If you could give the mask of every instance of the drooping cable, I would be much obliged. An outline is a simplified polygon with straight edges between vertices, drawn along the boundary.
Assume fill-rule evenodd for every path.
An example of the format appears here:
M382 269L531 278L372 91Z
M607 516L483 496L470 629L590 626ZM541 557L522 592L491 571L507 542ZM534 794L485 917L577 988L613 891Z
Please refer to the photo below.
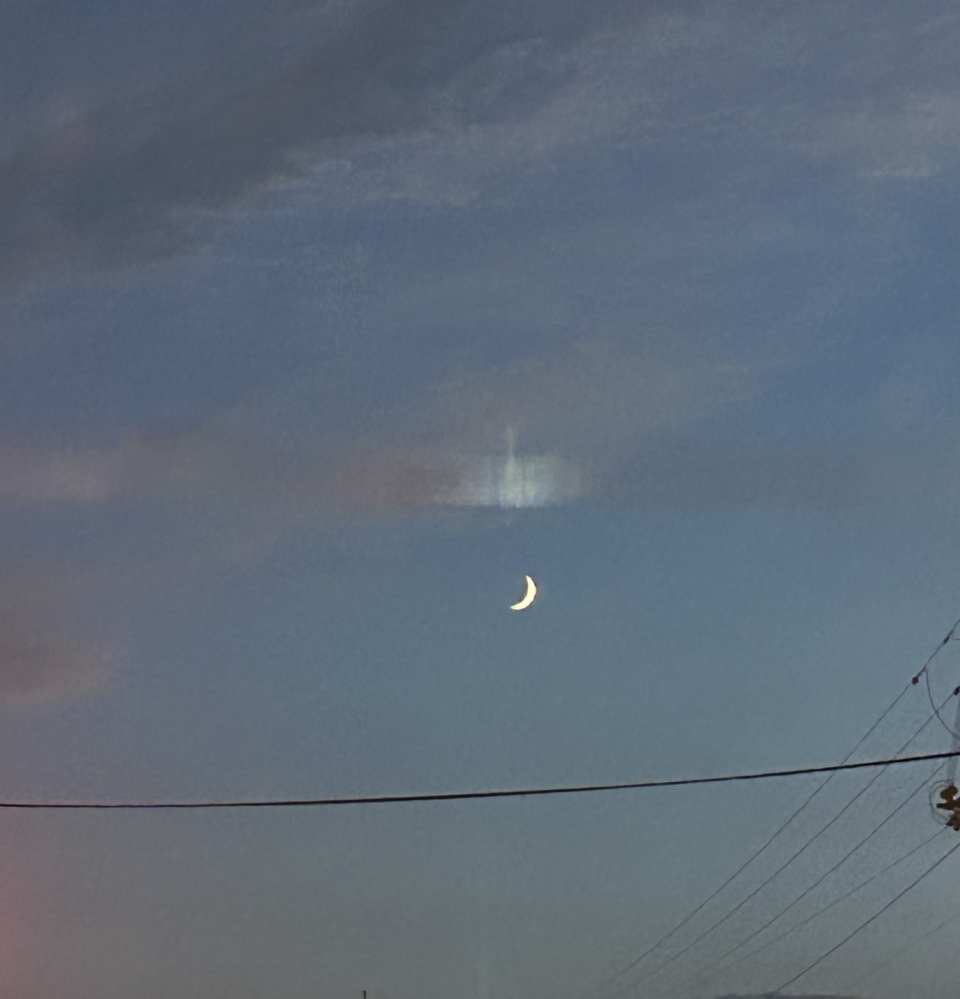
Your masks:
M900 948L896 949L885 960L874 966L850 987L854 990L859 990L863 983L872 978L898 960L905 954L913 950L929 938L935 935L950 924L960 920L960 911L956 911Z
M937 648L928 658L922 667L913 677L911 681L912 685L917 685L922 676L925 680L925 685L930 705L940 723L949 734L956 740L960 740L960 732L956 731L950 727L940 714L940 712L934 703L930 677L930 666L937 655L951 640L960 625L960 619L958 619ZM960 695L960 685L953 692L954 697Z
M960 734L956 731L945 721L940 713L943 706L942 704L939 709L934 703L929 671L924 674L925 678L925 685L929 701L938 720L944 729L950 734L953 739L960 739ZM951 692L950 697L960 695L960 685Z
M0 800L0 809L19 810L101 811L134 810L145 811L330 807L531 797L660 788L667 788L743 782L874 768L950 759L960 754L952 751L830 765L723 775L604 784L539 787L502 790L424 793L324 798L251 799L178 801L71 802L67 801L22 801Z
M960 848L960 842L950 849L908 885L871 916L860 924L838 943L820 956L800 972L771 992L763 994L762 999L774 999L782 994L784 990L804 976L844 946L868 926L874 922L927 877Z
M942 828L905 853L887 864L854 887L848 890L798 923L762 944L749 953L738 958L720 970L725 971L753 958L758 954L802 929L838 905L875 881L890 870L904 862L944 834L946 830Z
M589 992L591 996L600 993L625 977L676 935L731 884L779 838L801 813L809 806L832 780L834 773L830 773L799 806L747 860L742 863L722 884L670 929L631 962ZM857 751L890 714L912 687L917 684L921 675L927 671L936 657L949 642L960 625L959 618L930 655L919 671L874 722L843 759L841 763L846 764Z
M888 768L884 767L880 770L844 805L842 809L759 885L749 893L721 917L668 958L660 965L633 983L635 986L659 976L676 961L730 919L770 884L776 878L802 855L844 815L883 775ZM934 719L935 715L931 714L897 752L898 756L921 735Z
M932 652L919 671L911 678L911 685L917 685L920 679L928 670L934 660L946 645L950 642L958 628L960 628L960 619L958 619L947 633L935 650Z
M699 971L694 980L698 979L719 965L728 957L736 953L777 922L832 875L889 823L919 794L928 787L929 783L942 768L942 764L931 773L902 801L878 823L854 846L850 849L812 884L805 888L788 904L782 908L742 940ZM810 917L789 930L757 948L745 957L750 957L805 925L814 917ZM882 870L819 912L824 912L836 903L872 881ZM930 838L928 842L944 831L941 829ZM887 871L892 864L882 869ZM739 963L739 959L728 966Z
M814 800L836 775L833 771L813 791L746 861L741 864L725 881L668 931L637 957L591 992L592 995L602 991L620 980L636 968L647 958L657 951L687 925L731 884L756 860L761 856ZM841 763L846 764L849 760L889 715L910 689L909 683L882 713L844 758Z

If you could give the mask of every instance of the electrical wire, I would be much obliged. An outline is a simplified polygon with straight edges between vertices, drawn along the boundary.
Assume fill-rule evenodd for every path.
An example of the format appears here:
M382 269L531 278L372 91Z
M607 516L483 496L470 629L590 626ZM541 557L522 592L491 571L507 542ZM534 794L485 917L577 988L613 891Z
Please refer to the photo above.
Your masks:
M960 734L952 729L944 720L935 705L931 685L929 669L936 655L949 643L960 624L960 619L958 619L937 648L928 658L924 665L911 680L911 685L917 685L922 675L925 679L925 686L932 710L943 727L954 739L960 740ZM960 696L960 685L953 692L953 696Z
M931 706L937 719L945 730L951 735L954 740L960 739L960 733L954 731L942 717L940 713L942 709L943 705L938 709L934 704L929 671L924 673L925 679L925 685ZM947 700L951 697L960 695L960 685L952 691Z
M813 801L839 771L833 771L774 832L771 836L714 891L676 924L636 958L592 990L589 995L595 995L622 979L670 940L731 884L756 860L760 857ZM928 658L920 670L881 714L840 763L845 765L869 737L883 722L927 670L940 651L948 644L960 624L958 619Z
M950 641L953 637L960 624L960 619L957 619L951 628L934 651L930 655L922 667L913 677L911 681L911 685L917 685L922 675L926 673L935 658Z
M801 891L793 900L745 938L699 971L696 977L698 979L745 946L778 921L832 875L870 840L923 790L942 768L941 764L916 787L893 811L889 813L864 837L811 885ZM814 917L810 917L789 930L757 948L744 958L750 957L803 926ZM867 884L893 864L879 872L853 890L843 895L820 912L825 911L841 900ZM945 830L940 829L928 842ZM741 958L731 964L738 964Z
M574 786L554 786L501 790L425 793L329 798L111 802L20 801L0 800L0 809L39 810L190 810L219 809L346 806L546 796L596 792L679 787L751 781L881 767L948 759L960 756L960 751L945 752L809 767L713 776Z
M725 923L755 897L796 860L843 816L880 778L887 771L885 766L866 783L843 807L832 819L810 838L767 878L720 918L665 960L662 964L633 983L634 987L660 975L677 960ZM932 713L906 742L898 750L897 755L902 752L921 735L934 718Z
M947 926L960 919L960 910L952 914L908 943L907 945L896 950L885 960L873 967L863 976L852 985L852 989L859 989L861 985L892 964L905 954L912 950Z
M765 942L747 954L726 965L721 971L726 971L748 960L777 943L797 932L848 898L855 894L892 869L911 857L944 834L946 830L942 828L907 852L883 867L855 887L845 892L801 921L770 940ZM702 975L709 969L703 969Z
M763 995L761 999L774 999L782 994L783 990L796 982L832 955L887 911L914 888L918 885L947 859L960 848L960 842L950 849L908 885L871 916L860 924L837 944L832 947L804 969L773 991Z
M746 945L775 923L818 887L868 842L922 791L927 787L938 771L942 769L942 763L928 776L920 784L864 837L811 885L804 889L787 905L776 913L739 943L709 964L698 974L703 974Z
M744 862L716 889L670 930L630 963L591 992L591 996L603 990L621 979L637 967L647 958L672 938L710 903L715 899L748 867L763 854L830 782L838 771L833 771L814 790L754 853ZM894 709L899 702L911 689L909 683L876 720L840 763L845 764Z

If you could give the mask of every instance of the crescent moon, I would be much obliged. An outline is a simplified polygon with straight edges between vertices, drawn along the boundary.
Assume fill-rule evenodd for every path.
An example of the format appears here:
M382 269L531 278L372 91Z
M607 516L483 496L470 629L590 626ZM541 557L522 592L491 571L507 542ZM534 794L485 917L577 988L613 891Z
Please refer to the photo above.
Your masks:
M527 589L523 598L518 602L510 606L510 610L521 611L529 607L533 602L537 593L537 587L535 582L531 576L525 576Z

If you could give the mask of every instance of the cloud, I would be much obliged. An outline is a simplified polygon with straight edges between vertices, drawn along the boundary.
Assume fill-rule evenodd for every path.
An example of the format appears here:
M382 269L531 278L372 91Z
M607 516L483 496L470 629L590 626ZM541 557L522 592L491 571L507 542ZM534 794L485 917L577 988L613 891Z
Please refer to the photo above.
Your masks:
M58 573L21 570L0 575L0 702L24 703L40 701L69 694L81 693L102 686L110 677L117 658L117 649L87 633L71 619L78 598L68 572Z
M219 569L260 563L277 546L354 516L413 514L449 518L458 507L535 507L567 501L659 514L685 515L719 511L824 511L893 502L924 516L937 507L950 518L956 509L956 482L942 454L955 452L957 442L927 441L909 449L868 451L798 445L766 449L703 436L700 421L737 400L746 387L743 379L708 398L711 378L693 369L672 403L639 410L647 415L634 427L620 427L617 447L598 450L596 425L565 442L554 435L562 424L550 409L563 408L564 394L551 397L550 386L569 386L557 362L542 367L538 384L535 364L524 369L524 382L541 404L540 421L527 424L541 445L516 443L520 476L481 476L506 450L502 437L485 450L484 441L502 419L494 413L488 426L461 426L462 435L415 446L404 440L374 439L280 453L237 425L205 427L161 437L132 436L110 448L49 451L25 448L0 450L0 507L75 504L92 511L91 526L111 517L110 537L99 567L0 572L0 702L35 702L97 690L110 681L124 656L115 638L119 622L134 605L151 605L158 593L185 593ZM58 557L89 559L93 528L75 553L58 544ZM573 421L591 419L589 398L580 400ZM495 391L490 382L472 387L489 403ZM118 503L137 508L136 516L118 515ZM645 367L652 381L657 371L648 357ZM587 384L598 375L583 364ZM110 622L105 637L100 619ZM413 429L400 427L401 439Z
M0 447L0 504L143 502L162 501L180 503L228 502L238 507L269 507L279 512L331 509L398 509L429 502L441 487L451 486L448 477L414 449L358 443L300 453L283 452L237 430L211 423L188 431L158 435L131 433L114 446L51 450L8 445Z
M316 399L322 394L313 378L182 431L163 433L130 432L105 445L52 448L0 442L0 508L44 504L159 504L203 523L216 512L230 547L256 552L325 515L392 513L450 506L534 506L570 502L593 502L647 510L688 512L709 509L836 509L903 496L908 492L942 493L931 442L910 448L903 440L845 446L839 442L753 446L736 443L738 420L753 418L779 377L799 364L784 335L734 349L729 339L711 346L693 334L645 329L617 339L594 338L560 346L418 386L404 403L375 412L361 432L344 428L337 436L317 423ZM913 405L911 394L893 381L882 403L896 415ZM507 432L514 433L515 465L507 469ZM809 325L812 313L799 309L789 321ZM263 543L246 539L250 522Z
M403 408L387 411L362 435L340 440L309 438L309 399L315 394L308 383L286 417L298 426L298 444L272 443L264 433L270 411L250 406L180 433L152 434L133 432L106 446L50 449L0 444L0 505L158 503L198 514L205 506L231 516L266 518L281 535L324 513L384 513L447 506L535 506L579 500L659 510L745 507L816 508L852 505L889 488L890 470L902 457L798 447L766 451L727 444L715 422L754 404L783 362L756 349L744 357L712 357L677 338L649 337L642 348L595 340L496 366L433 386ZM508 460L507 434L513 434L513 465Z
M605 448L592 447L600 428L581 428L580 436L563 441L550 432L549 413L545 423L528 424L529 438L519 437L513 467L507 458L506 437L490 430L512 429L501 416L457 445L352 444L335 455L268 454L262 446L226 435L219 428L155 440L135 435L113 449L0 453L0 505L158 503L184 509L199 518L205 506L225 512L225 528L237 517L269 518L271 538L325 513L387 513L446 506L541 506L581 499L654 510L679 510L754 507L794 508L846 506L866 499L878 472L877 464L837 452L762 453L720 444L711 447L682 425L641 426ZM530 442L559 439L554 448Z
M955 93L935 94L908 93L896 95L878 108L865 101L856 106L833 110L802 124L787 141L799 152L818 159L836 158L851 161L861 176L876 180L925 180L941 173L955 162L960 134L957 123L960 118L960 95Z
M505 0L367 0L353 4L306 4L322 13L312 28L322 40L297 47L295 61L277 66L283 48L274 37L258 48L245 36L240 59L160 93L81 114L20 147L0 167L0 293L11 293L47 275L120 270L169 259L197 247L232 210L260 202L278 187L300 183L305 200L341 206L379 200L450 206L469 205L503 164L523 164L563 147L646 144L661 150L744 143L793 156L836 159L870 180L924 180L956 162L956 96L950 87L955 59L947 41L953 12L936 3L880 11L851 25L848 8L728 8L619 0L535 0L518 6ZM277 18L304 32L310 18ZM289 190L284 200L288 210L306 210ZM238 74L235 63L258 67Z
M589 340L482 370L472 375L443 383L431 398L428 409L414 417L440 437L461 447L502 448L505 430L515 427L520 448L565 452L580 459L635 449L637 444L667 430L689 426L728 407L750 400L780 362L759 347L743 358L714 356L682 336L645 335L640 345L627 345L604 339Z
M609 20L636 15L636 5L617 0L595 0L590 4L537 0L520 8L506 0L478 3L466 0L370 0L355 5L355 14L289 65L237 92L193 118L184 117L182 95L176 104L161 97L108 106L57 128L21 148L0 167L0 290L12 291L46 270L98 271L141 265L185 252L209 232L210 214L260 197L277 178L297 175L321 153L334 154L356 142L407 135L428 128L460 130L473 124L524 117L549 99L574 71L565 57L581 40ZM191 103L204 107L203 93Z
M610 504L653 512L691 513L714 510L827 510L855 506L877 496L877 466L870 456L807 447L785 452L751 450L722 441L712 445L675 436L638 452L617 467L608 469L602 485L602 496Z

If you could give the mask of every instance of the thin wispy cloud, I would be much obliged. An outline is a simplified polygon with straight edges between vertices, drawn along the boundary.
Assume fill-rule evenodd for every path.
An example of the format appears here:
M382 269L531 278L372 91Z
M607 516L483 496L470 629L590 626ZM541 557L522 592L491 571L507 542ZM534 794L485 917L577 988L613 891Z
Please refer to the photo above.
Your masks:
M587 340L501 365L493 365L440 386L430 401L433 411L428 418L441 433L458 442L482 441L489 445L501 443L506 426L515 426L528 446L551 449L562 447L583 456L642 441L665 430L689 426L729 406L750 400L778 367L778 360L762 355L726 358L698 356L689 338L681 335L644 336L639 347L605 340Z
M391 511L446 505L497 504L501 489L490 484L503 478L507 432L514 434L518 469L538 467L543 483L534 490L557 501L588 497L603 498L610 469L667 432L679 432L753 397L777 366L757 358L737 363L685 356L662 341L637 351L597 340L483 370L430 387L399 410L384 412L379 430L323 444L306 441L295 449L271 443L256 431L265 414L251 407L178 433L153 434L131 431L102 446L49 447L0 444L0 505L136 503L225 503L235 508L268 509L289 517L331 511ZM606 469L602 477L591 481L592 470Z
M507 1L479 4L458 0L412 0L400 3L372 1L358 4L341 28L286 66L193 118L173 111L165 97L112 105L62 125L20 149L0 167L0 289L11 292L44 271L100 271L141 265L183 253L209 233L209 213L258 199L276 179L295 176L322 153L332 154L354 142L400 136L430 127L462 129L472 124L525 116L551 98L573 72L564 55L610 19L635 18L650 6L603 0L587 5L538 2L526 5L522 15Z
M365 204L379 200L457 207L474 202L506 166L535 171L551 156L575 156L578 150L624 146L682 150L750 146L798 160L828 160L859 181L898 179L921 181L949 172L957 160L959 134L955 96L949 83L955 71L955 56L948 42L952 14L945 12L906 17L898 9L875 10L868 20L844 6L797 14L779 6L773 16L759 4L715 6L666 4L654 7L635 25L600 26L566 55L567 75L549 96L517 120L476 120L469 128L429 127L393 137L388 151L367 143L326 159L292 183L303 196L290 198L288 210L304 212L306 203ZM884 55L902 45L904 37L925 55L891 72ZM824 46L823 38L848 38L857 35L855 66ZM707 68L730 63L737 71L718 73ZM788 84L782 76L786 65L792 68Z
M814 28L806 16L791 34L780 12L771 20L752 7L704 14L653 2L529 3L519 12L504 0L483 4L454 0L367 1L322 20L321 39L284 66L274 54L275 68L227 89L200 74L192 94L160 92L71 117L20 148L0 165L0 292L12 293L44 276L121 270L172 259L211 237L225 213L261 202L273 189L301 179L312 198L361 205L380 199L454 207L473 202L490 171L554 151L629 137L635 143L723 142L734 121L741 139L791 151L798 156L844 160L863 178L924 180L940 172L957 158L956 98L920 65L879 83L871 77L857 80L839 64L812 65L796 82L797 98L784 104L779 73ZM867 53L889 49L904 28L893 14L865 25L860 47ZM698 69L733 51L742 52L741 72L710 80ZM843 11L823 11L821 31L843 33ZM918 39L937 30L936 16L906 26ZM837 82L831 93L822 92L824 77ZM691 69L678 83L677 65ZM879 61L863 59L874 74Z
M250 406L185 431L149 434L132 430L110 444L53 448L9 442L0 446L0 507L26 507L166 504L174 508L228 510L240 518L267 516L274 525L269 537L280 536L328 514L387 514L453 506L528 506L586 500L642 509L833 508L860 504L885 496L894 485L887 470L906 460L897 448L811 444L782 448L749 447L702 433L702 426L750 407L780 371L779 365L760 356L736 362L671 354L662 344L632 352L605 341L591 343L489 369L442 384L403 408L385 413L379 429L339 440L301 439L295 448L272 441L257 430L266 413ZM912 457L919 482L935 462L923 448Z

